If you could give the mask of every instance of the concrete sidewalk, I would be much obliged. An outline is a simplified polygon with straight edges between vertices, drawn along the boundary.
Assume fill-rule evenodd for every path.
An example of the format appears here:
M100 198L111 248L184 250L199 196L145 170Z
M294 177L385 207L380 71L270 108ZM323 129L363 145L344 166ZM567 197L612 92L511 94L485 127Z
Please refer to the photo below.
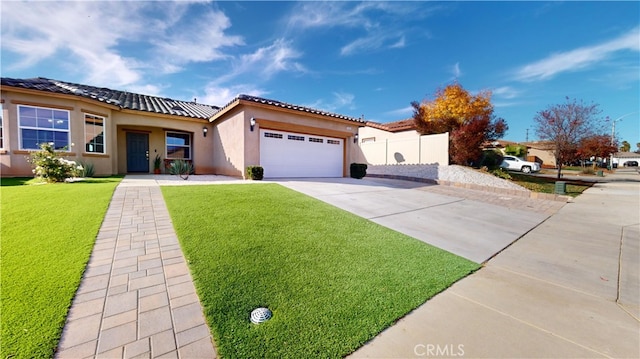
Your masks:
M85 273L70 310L55 358L212 358L216 356L209 329L205 322L200 303L174 230L159 186L148 178L141 180L127 176L116 189L98 235Z
M558 358L591 358L601 357L640 358L640 245L640 184L636 182L613 182L597 184L487 263L484 268L457 283L418 308L351 355L351 358L461 357Z

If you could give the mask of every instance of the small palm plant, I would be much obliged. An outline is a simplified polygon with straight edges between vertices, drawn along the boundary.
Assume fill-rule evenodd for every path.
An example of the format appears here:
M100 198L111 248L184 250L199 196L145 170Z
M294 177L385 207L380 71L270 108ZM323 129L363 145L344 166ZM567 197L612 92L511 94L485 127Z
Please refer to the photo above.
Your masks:
M193 166L191 163L181 159L172 161L169 167L169 172L170 174L179 176L181 179L186 180L188 179L189 175L193 173Z

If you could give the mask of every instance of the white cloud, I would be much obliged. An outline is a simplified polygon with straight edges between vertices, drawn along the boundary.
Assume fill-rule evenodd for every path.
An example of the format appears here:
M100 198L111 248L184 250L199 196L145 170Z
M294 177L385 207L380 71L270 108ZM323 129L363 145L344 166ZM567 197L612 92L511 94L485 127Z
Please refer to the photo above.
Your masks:
M640 28L636 28L619 37L604 43L592 46L583 47L568 51L554 54L544 59L523 66L515 72L515 76L517 80L524 81L539 81L549 79L561 73L569 71L574 71L590 67L608 58L615 53L621 51L628 50L637 52L640 51Z
M269 46L260 48L251 54L242 55L233 72L225 78L234 77L241 74L248 73L258 73L265 78L269 78L277 73L285 71L298 72L303 73L307 71L303 65L294 60L302 56L302 54L292 47L291 43L282 39L279 39Z
M359 38L344 46L340 49L340 54L344 56L365 52L370 52L384 47L389 48L401 48L405 46L405 36L397 32L381 31L373 31L366 36Z
M385 112L385 115L388 115L400 118L401 119L407 119L413 116L413 113L414 109L412 106L408 106L406 107Z
M389 47L392 48L401 48L405 47L405 36L401 36L396 43L393 44Z
M450 70L455 80L461 77L462 76L462 72L460 68L459 62L456 62L452 67L451 65L451 70Z
M289 27L294 28L301 29L321 27L334 27L338 26L371 28L376 26L376 23L371 20L366 16L366 12L372 9L382 8L384 4L376 2L370 2L360 3L354 7L352 3L346 2L302 2L293 9L292 15L289 19Z
M509 86L501 86L503 87L499 87L492 90L492 94L505 99L512 99L517 97L520 93L521 92Z
M242 37L225 35L225 31L231 26L229 19L221 12L204 7L193 9L193 3L184 1L172 2L145 2L137 1L123 2L101 2L63 1L59 2L4 2L0 8L2 19L2 50L18 55L16 62L2 64L9 69L27 69L47 61L50 67L61 67L90 83L102 86L126 87L148 79L148 75L177 72L186 64L193 62L214 61L227 58L222 48L243 45Z
M164 29L167 36L152 40L157 47L156 53L162 56L165 70L173 72L178 71L182 64L193 62L205 62L225 59L230 57L221 50L226 47L244 45L244 41L241 36L229 36L224 33L231 25L229 18L224 14L220 12L208 10L198 19L178 23L172 27Z
M140 20L136 15L141 3L134 3L129 6L104 6L105 3L85 2L8 2L2 4L2 49L21 55L21 60L13 64L4 64L12 68L27 68L55 56L55 61L75 65L75 71L89 73L88 78L101 81L106 78L101 74L108 72L109 83L120 85L137 81L140 77L135 60L121 56L113 48L119 41L140 31Z
M337 112L345 109L349 109L351 110L355 109L355 96L352 94L344 92L333 92L333 98L329 100L321 99L317 100L313 103L304 105L304 106L316 109L333 112Z
M199 103L203 103L222 107L228 103L238 95L241 94L263 97L269 93L250 84L240 84L227 87L219 86L214 83L209 83L204 90L204 94L197 96Z
M408 2L380 2L376 1L356 3L352 2L331 1L327 2L302 2L294 7L288 22L288 33L294 33L309 29L343 27L363 30L366 34L352 40L347 44L342 46L340 51L341 55L349 55L361 52L368 52L382 48L403 48L406 43L406 34L403 28L406 24L408 19L414 20L426 17L440 7L427 7Z

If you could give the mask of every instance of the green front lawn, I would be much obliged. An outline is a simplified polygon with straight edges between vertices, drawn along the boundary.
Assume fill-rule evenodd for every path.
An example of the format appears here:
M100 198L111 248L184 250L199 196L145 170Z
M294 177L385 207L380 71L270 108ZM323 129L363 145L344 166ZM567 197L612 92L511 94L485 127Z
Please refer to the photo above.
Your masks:
M0 313L1 317L0 352L2 358L45 358L52 357L60 337L67 313L91 252L97 234L113 192L121 178L102 178L73 183L47 184L34 184L34 179L2 179L0 190L1 222L1 238Z
M234 185L161 187L193 277L219 352L224 358L315 358L342 357L352 352L416 307L479 267L474 263L309 197L275 184L242 184ZM251 310L262 306L270 308L275 315L270 321L257 325L251 323L249 318Z

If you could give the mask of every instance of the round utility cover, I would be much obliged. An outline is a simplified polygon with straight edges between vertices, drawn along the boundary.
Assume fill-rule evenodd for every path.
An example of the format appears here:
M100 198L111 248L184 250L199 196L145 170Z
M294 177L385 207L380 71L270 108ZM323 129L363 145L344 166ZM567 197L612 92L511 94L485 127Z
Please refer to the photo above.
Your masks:
M254 309L251 313L250 318L250 319L254 324L258 324L264 322L268 320L272 317L272 312L267 308L262 307Z

